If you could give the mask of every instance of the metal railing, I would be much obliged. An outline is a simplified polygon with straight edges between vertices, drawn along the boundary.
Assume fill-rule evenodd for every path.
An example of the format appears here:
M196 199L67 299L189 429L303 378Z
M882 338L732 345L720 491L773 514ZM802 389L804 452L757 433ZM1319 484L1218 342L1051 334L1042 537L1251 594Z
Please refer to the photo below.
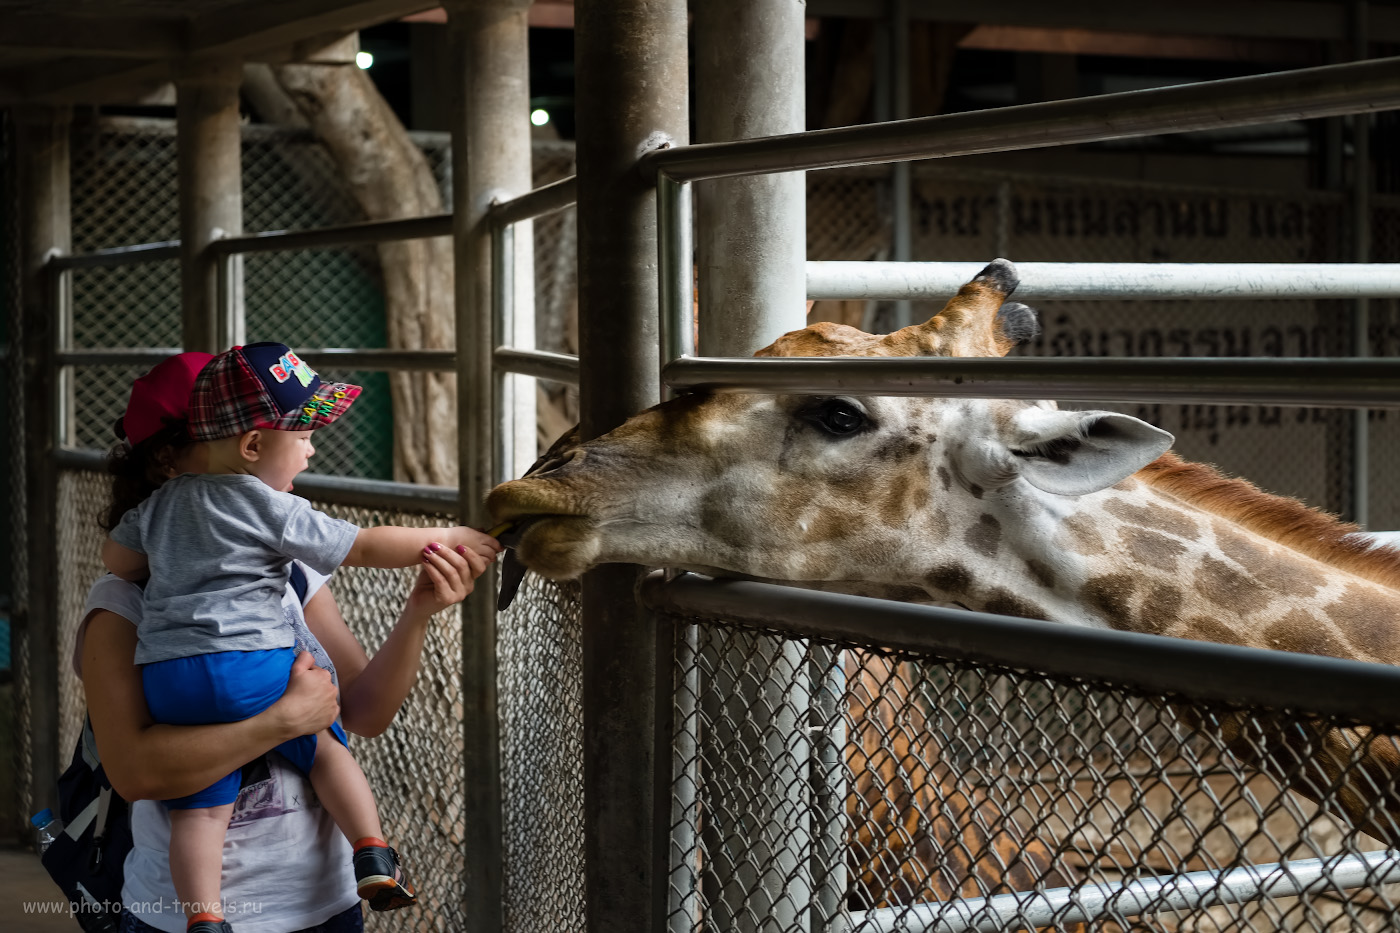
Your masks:
M1322 368L1331 386L1309 392L1286 375L1299 361L1192 361L1163 368L1154 387L1142 379L1144 360L1132 360L1133 373L1114 371L1115 361L908 361L881 361L883 376L866 372L857 360L691 360L691 269L689 183L706 178L1047 146L1154 133L1375 110L1400 106L1400 74L1393 59L1201 85L781 137L657 151L644 160L657 175L664 377L672 386L721 386L740 391L828 391L834 386L875 394L949 394L1068 398L1130 386L1138 398L1181 398L1188 380L1214 399L1393 407L1400 393L1379 383L1393 382L1400 371L1387 362L1306 361ZM243 253L374 242L451 233L451 219L439 216L305 231L267 233L216 241L209 249L219 260L222 329L240 337L235 258ZM176 259L180 244L167 242L53 258L59 361L67 380L74 365L153 362L167 354L159 350L78 350L72 346L72 305L65 277L74 269ZM497 333L509 333L511 224L567 206L576 197L572 179L493 207L493 312ZM327 350L319 354L362 368L451 370L458 362L445 351ZM562 355L502 346L494 354L496 369L565 381L576 380L577 360ZM359 504L384 501L401 484L305 477L306 485L323 484L325 496ZM1389 286L1357 272L1352 280L1317 284L1328 296L1390 294ZM821 298L888 287L847 281L832 286L832 268L810 270ZM419 490L395 501L428 507L456 500L456 490ZM1211 890L1242 890L1241 897L1262 896L1269 884L1257 878L1241 889L1232 878L1216 877ZM783 590L772 619L793 618L798 604L791 590ZM61 438L71 436L71 411L60 404ZM1051 640L1085 634L1030 626ZM64 449L58 462L76 465L89 455ZM907 298L932 285L922 280L900 286ZM670 584L669 593L694 595L689 580ZM1121 899L1139 896L1126 886L1102 895ZM1360 681L1348 677L1344 695L1355 696ZM987 362L986 370L954 369L972 362ZM1251 372L1232 375L1221 371L1241 365ZM1064 920L1063 906L1052 906L1050 916ZM1028 273L1026 295L1034 295L1034 275ZM1117 269L1120 280L1142 270ZM1163 388L1161 380L1175 381L1181 389ZM1394 683L1379 688L1395 697ZM991 901L975 909L996 911Z
M740 141L656 149L643 157L643 166L656 180L662 386L722 391L1057 398L1073 401L1199 401L1344 407L1400 407L1400 363L1370 360L864 359L694 359L690 184L706 179L984 153L1400 108L1400 58L1193 85ZM1253 901L1317 888L1380 884L1399 875L1393 853L1351 859L1248 867L1239 871L1181 875L1145 885L1139 882L1039 891L1037 905L1016 894L962 901L949 917L946 904L895 911L873 910L846 918L868 929L997 929L1092 919L1111 903L1114 917L1131 916L1147 907ZM1168 267L1039 265L1027 272L1027 287L1017 297L1380 297L1400 294L1400 279L1388 266ZM818 638L835 605L846 625L857 610L837 596L758 591L753 585L696 584L680 580L648 589L650 605L688 613L704 602L717 619L745 619L804 638ZM948 264L808 264L808 297L906 299L948 295L977 271ZM810 829L795 829L792 840L763 842L769 863L743 868L763 891L757 904L772 904L775 869L799 917L804 903L840 903L844 875L834 866L803 858L820 849L837 813L812 812ZM678 753L672 851L689 858L698 847L693 793L712 779L720 796L764 793L766 777L744 770L755 788L725 790L726 777L702 778ZM917 611L919 632L904 624L872 640L883 648L905 642L946 652L971 630L931 638L921 627L946 618L926 609L862 606L862 644L871 635L866 623ZM1351 665L1356 676L1328 681L1341 697L1378 703L1382 723L1400 722L1400 710L1387 697L1400 683L1400 671ZM1024 622L1016 637L989 643L986 658L1014 666L1015 645L1036 645L1056 658L1072 650L1084 633ZM822 756L814 747L778 764L781 801L753 804L735 819L751 828L794 801L790 770ZM672 926L682 930L697 923L698 877L686 878L671 864ZM829 667L812 675L790 715L811 717L815 698L839 689ZM1220 645L1189 647L1224 662L1230 692L1240 697L1243 657ZM696 674L681 669L675 675L690 697L676 699L675 721L696 726ZM813 777L812 800L840 800L827 778ZM1193 666L1166 688L1192 691L1202 675ZM1155 645L1136 662L1161 672L1163 646ZM1263 689L1286 709L1304 704L1300 697ZM1357 418L1355 451L1366 451L1365 418ZM716 853L707 849L694 871L712 871ZM771 705L757 702L749 717L778 716ZM774 645L756 663L769 664L787 656ZM840 897L811 886L818 877L838 886ZM1325 669L1326 658L1280 661ZM676 748L693 746L695 736L681 729ZM1110 656L1132 655L1115 635ZM1365 677L1385 683L1379 694L1366 692ZM810 919L811 929L828 928L831 916ZM747 837L728 839L727 846L759 845ZM1007 625L982 616L982 626ZM1295 687L1298 677L1277 681Z
M1232 710L1278 710L1299 720L1365 724L1381 733L1400 721L1400 670L1394 667L1132 633L1081 629L995 615L683 574L670 580L657 573L643 586L643 603L678 630L678 680L686 689L677 696L676 838L671 847L683 864L672 866L673 920L693 917L696 884L711 858L685 820L720 803L698 804L692 793L715 782L696 771L726 754L715 739L715 713L700 713L704 691L687 658L697 650L685 627L715 622L747 630L760 640L796 639L813 656L834 650L891 652L911 663L948 664L1014 676L1017 671L1062 684L1098 684L1147 698L1153 705ZM1400 850L1357 851L1351 838L1344 853L1307 858L1302 847L1278 863L1242 863L1239 855L1217 868L1130 878L1122 883L1096 883L1089 877L1061 887L1045 884L1007 894L936 899L882 908L849 909L858 882L838 870L821 878L834 889L812 891L812 905L828 905L809 921L813 930L984 930L1031 929L1168 911L1185 919L1212 906L1337 892L1400 882ZM843 769L839 747L834 760L812 771L811 822L850 839L851 787L858 779L854 763ZM850 713L837 705L812 718L811 733L850 733L873 713ZM764 670L770 658L745 653L738 661L750 682L779 679L790 707L793 669ZM1063 698L1036 705L1033 742L1054 734L1066 716ZM827 662L812 695L852 699L840 663ZM1097 776L1075 801L1079 807L1094 807L1111 777ZM926 753L910 747L882 782L895 782ZM1324 800L1348 782L1358 762L1338 761L1339 775L1322 791ZM976 742L947 730L959 714L947 713L938 742ZM1121 821L1142 805L1143 792L1130 801L1114 800ZM1394 792L1394 775L1375 784L1359 779L1381 797ZM903 835L924 832L904 810L898 816ZM881 678L881 702L889 703L901 686ZM1218 720L1204 712L1196 729L1211 735ZM1020 826L1038 846L1044 823ZM1058 768L1096 776L1094 762ZM980 716L995 716L995 700L982 699ZM992 761L1023 762L1021 756L1003 751ZM1198 765L1186 771L1189 782L1205 776ZM1018 825L1015 815L1004 811L995 819ZM746 756L746 767L756 773L763 766ZM744 715L761 717L775 710L751 709ZM871 891L871 897L896 897L893 891ZM1073 846L1060 846L1053 855L1069 856ZM1311 818L1298 814L1299 829L1309 827ZM950 700L973 705L965 692ZM1156 755L1170 741L1157 738ZM722 825L727 812L709 817ZM798 754L785 743L784 757ZM699 740L685 731L699 727Z

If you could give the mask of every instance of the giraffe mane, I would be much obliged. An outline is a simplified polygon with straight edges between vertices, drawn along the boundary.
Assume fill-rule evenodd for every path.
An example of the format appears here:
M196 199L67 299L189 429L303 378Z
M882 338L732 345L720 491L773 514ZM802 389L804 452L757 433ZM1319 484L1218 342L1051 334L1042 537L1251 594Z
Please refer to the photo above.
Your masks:
M1400 550L1375 546L1357 534L1361 529L1328 513L1310 507L1293 498L1266 493L1247 480L1225 476L1212 466L1186 461L1169 451L1134 475L1155 488L1262 535L1311 558L1370 581L1400 590Z

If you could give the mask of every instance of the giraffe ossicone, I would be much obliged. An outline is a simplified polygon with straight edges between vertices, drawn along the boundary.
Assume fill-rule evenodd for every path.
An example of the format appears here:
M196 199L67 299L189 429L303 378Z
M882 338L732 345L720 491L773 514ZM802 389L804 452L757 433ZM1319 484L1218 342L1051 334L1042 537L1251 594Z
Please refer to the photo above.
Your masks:
M561 438L527 477L496 487L486 503L494 521L534 519L519 543L519 559L548 578L571 578L605 562L639 563L911 601L934 601L1033 619L1400 664L1400 551L1372 548L1350 525L1168 453L1172 435L1135 418L1116 413L1061 410L1050 401L695 393L654 406L598 439ZM819 323L780 337L758 356L1000 356L1037 333L1033 311L1007 300L1017 283L1014 265L997 259L970 282L931 320L884 336L842 325ZM1395 842L1400 801L1359 803L1342 799L1362 829ZM1335 736L1303 753L1328 772L1324 755L1351 756L1342 738ZM1400 755L1375 745L1387 773L1400 770Z

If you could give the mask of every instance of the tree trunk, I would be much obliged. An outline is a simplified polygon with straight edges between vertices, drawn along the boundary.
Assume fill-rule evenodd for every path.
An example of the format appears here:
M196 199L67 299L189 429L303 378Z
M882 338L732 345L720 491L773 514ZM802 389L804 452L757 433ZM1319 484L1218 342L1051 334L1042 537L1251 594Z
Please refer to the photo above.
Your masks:
M443 213L442 195L425 158L365 72L351 64L298 63L269 66L269 72L329 152L368 220L383 220ZM382 243L378 248L383 280L390 348L455 348L453 265L450 237ZM453 486L458 484L455 375L448 373L396 373L391 375L394 421L394 475L398 481ZM289 110L275 100L275 91L253 74L245 89L261 114L282 113L279 122L289 119Z

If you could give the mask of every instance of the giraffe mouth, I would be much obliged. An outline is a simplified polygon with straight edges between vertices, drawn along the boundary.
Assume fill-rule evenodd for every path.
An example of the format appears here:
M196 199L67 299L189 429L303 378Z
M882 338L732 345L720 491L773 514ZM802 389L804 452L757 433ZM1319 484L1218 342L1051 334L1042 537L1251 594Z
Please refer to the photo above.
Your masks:
M566 513L528 513L509 515L509 509L497 513L503 520L503 526L493 530L505 549L502 559L501 580L497 603L498 611L503 611L511 605L529 569L551 579L574 579L588 569L597 550L595 522L584 516Z

